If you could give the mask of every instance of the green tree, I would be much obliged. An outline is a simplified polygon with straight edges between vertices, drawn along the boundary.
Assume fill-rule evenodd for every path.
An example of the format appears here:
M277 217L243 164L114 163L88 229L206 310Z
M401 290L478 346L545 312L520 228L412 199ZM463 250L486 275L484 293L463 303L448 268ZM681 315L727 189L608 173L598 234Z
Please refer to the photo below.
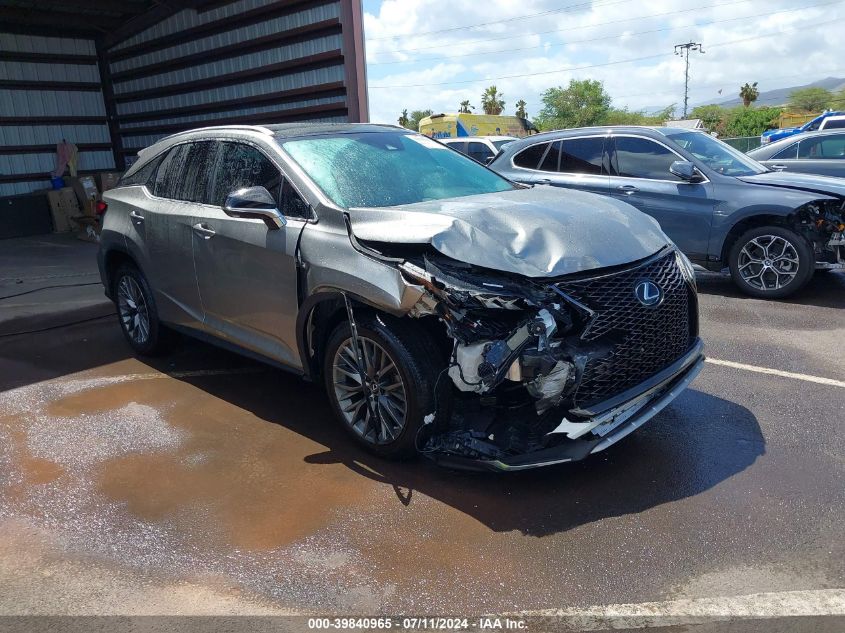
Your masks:
M482 108L485 114L492 115L499 115L504 110L505 102L502 98L504 96L497 91L497 87L493 84L483 92L481 102Z
M793 91L789 96L789 105L791 108L808 112L821 112L830 106L834 98L830 90L818 87L811 87Z
M691 119L700 119L705 129L709 132L716 132L720 135L724 135L725 125L729 110L719 105L713 104L694 107L689 116Z
M523 119L527 119L528 118L526 110L527 103L521 98L516 104L516 116Z
M407 128L415 131L419 131L419 126L420 120L433 114L433 112L430 108L425 110L415 110L411 112L408 123Z
M724 136L729 137L740 137L759 136L762 132L775 126L782 109L778 107L747 108L740 106L729 111L725 125Z
M399 125L408 129L409 125L408 110L404 108L398 119Z
M748 107L759 98L759 91L757 87L758 83L756 82L750 84L746 82L740 89L739 96L743 101L744 107Z
M560 86L546 90L542 96L543 107L534 124L540 129L548 130L595 125L603 122L611 110L611 98L605 91L602 83L595 80L578 80L572 79L566 88Z
M471 110L475 108L471 105L469 100L465 100L460 103L459 112L460 113L470 113Z

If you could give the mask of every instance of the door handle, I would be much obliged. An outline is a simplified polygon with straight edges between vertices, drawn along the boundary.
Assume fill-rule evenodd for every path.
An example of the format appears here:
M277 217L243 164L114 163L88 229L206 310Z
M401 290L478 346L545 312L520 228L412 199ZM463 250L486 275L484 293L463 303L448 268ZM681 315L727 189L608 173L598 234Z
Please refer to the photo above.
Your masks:
M787 165L779 164L774 164L776 165L771 165L771 169L778 171L783 171L787 169Z
M204 223L199 223L192 226L193 230L199 234L205 239L208 239L217 234L211 227Z
M547 178L543 178L545 179L540 179L535 181L535 184L543 185L547 185L551 184L551 180Z
M636 186L632 185L621 185L617 187L617 190L628 195L638 192L640 190Z
M136 224L141 224L144 220L144 216L141 215L134 210L130 211L129 216Z

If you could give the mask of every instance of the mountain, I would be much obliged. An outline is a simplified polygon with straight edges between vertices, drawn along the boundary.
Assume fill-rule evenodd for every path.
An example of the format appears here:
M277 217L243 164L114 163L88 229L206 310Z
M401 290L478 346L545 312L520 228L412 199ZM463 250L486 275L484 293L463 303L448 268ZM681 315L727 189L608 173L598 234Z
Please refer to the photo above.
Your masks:
M760 92L758 100L753 104L759 106L775 106L782 105L788 102L790 93L799 89L813 87L818 87L827 89L835 93L845 88L845 78L839 78L829 77L808 84L782 88ZM727 107L742 105L742 101L738 96L734 98L721 101L703 102L695 105L703 105L706 103L715 103ZM736 93L739 93L739 86L736 86Z

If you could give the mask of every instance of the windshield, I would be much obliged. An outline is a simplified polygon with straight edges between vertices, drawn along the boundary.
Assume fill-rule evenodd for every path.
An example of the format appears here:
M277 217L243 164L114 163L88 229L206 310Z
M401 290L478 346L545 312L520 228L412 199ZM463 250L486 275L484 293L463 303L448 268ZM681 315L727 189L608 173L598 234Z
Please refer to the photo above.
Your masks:
M303 169L314 182L334 203L343 208L395 206L425 201L505 191L515 188L511 183L472 160L422 135L397 133L368 132L291 140L283 143L282 147Z
M659 130L673 142L690 153L712 170L720 174L737 177L763 173L769 170L749 157L723 142L705 133L699 132L671 132Z

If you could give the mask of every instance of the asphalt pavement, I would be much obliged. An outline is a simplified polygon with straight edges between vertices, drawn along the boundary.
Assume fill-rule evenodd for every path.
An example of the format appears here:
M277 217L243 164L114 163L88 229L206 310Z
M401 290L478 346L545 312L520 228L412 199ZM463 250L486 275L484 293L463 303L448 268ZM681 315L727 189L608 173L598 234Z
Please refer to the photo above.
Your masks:
M586 613L612 605L655 604L654 611L715 601L726 614L756 600L774 600L787 615L800 598L820 605L811 616L842 609L845 584L845 359L845 273L818 275L804 292L788 302L767 302L740 296L726 277L703 273L699 279L703 337L710 361L689 390L645 427L605 452L580 463L509 475L457 473L426 462L389 463L354 448L337 426L319 386L202 343L184 340L171 355L153 360L132 357L114 317L99 288L83 286L36 309L22 305L25 296L0 302L0 541L0 614L212 614L367 613L410 614L551 613L562 608ZM91 278L90 244L68 260L79 284ZM6 295L12 275L5 266L0 296ZM30 335L9 333L48 328Z

